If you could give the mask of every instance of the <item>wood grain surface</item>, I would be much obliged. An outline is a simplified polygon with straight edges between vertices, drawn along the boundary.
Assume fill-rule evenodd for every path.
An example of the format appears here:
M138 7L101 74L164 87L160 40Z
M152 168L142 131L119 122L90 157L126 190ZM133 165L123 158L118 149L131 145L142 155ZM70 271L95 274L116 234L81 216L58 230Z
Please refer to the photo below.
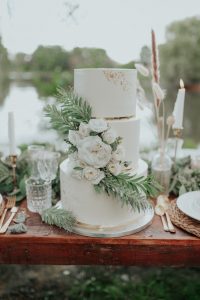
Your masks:
M29 213L29 217L26 222L28 233L16 235L7 233L0 236L0 264L36 264L59 265L124 265L147 266L200 266L200 239L197 238L177 228L176 235L163 231L161 221L159 217L155 216L152 225L139 233L119 238L92 238L68 233L62 229L44 224L38 214ZM26 201L24 201L20 207L26 207Z

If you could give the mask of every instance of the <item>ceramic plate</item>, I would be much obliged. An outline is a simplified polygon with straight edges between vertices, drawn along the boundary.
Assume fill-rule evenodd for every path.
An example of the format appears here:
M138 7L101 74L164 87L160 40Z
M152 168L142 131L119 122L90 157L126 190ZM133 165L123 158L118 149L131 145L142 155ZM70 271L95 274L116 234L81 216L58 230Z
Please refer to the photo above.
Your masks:
M189 192L182 195L177 199L177 205L180 210L184 213L190 217L199 221L200 221L200 191L192 191L194 192Z

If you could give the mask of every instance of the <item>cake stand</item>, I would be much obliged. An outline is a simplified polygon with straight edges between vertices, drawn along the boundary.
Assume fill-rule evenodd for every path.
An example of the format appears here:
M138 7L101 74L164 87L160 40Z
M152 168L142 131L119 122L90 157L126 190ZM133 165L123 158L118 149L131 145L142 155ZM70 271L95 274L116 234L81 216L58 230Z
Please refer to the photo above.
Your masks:
M77 234L85 236L94 237L108 238L113 237L120 237L133 234L138 232L144 229L151 224L154 216L154 210L152 206L151 206L144 211L140 212L136 220L134 217L134 211L133 214L133 221L129 221L128 223L124 224L119 224L119 226L113 226L108 227L102 226L92 226L88 224L84 224L79 222L77 222L72 231ZM62 204L60 200L56 205L57 208L62 208Z

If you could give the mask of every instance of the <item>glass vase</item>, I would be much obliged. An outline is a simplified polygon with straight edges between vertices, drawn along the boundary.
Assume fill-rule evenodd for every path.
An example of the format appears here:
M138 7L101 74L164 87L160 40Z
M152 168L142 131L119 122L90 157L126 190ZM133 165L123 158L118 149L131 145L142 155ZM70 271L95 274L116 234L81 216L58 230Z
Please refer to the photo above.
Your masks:
M168 195L169 191L171 174L172 165L172 161L170 157L167 154L160 151L153 157L152 161L151 170L152 168L152 173L154 177L162 187L162 193Z

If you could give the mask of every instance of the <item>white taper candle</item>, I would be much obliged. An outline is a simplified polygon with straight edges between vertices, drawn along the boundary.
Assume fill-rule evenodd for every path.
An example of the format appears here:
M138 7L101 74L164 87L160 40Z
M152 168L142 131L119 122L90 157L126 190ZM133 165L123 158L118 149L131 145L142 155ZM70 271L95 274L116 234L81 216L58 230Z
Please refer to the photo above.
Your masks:
M184 84L182 80L180 80L180 87L181 87L178 91L178 92L174 108L173 115L175 119L175 121L173 125L173 129L183 129L183 119L184 107L185 95L185 91Z
M9 112L8 115L8 130L9 146L9 154L12 155L16 155L16 150L15 133L15 127L14 114L13 112Z

